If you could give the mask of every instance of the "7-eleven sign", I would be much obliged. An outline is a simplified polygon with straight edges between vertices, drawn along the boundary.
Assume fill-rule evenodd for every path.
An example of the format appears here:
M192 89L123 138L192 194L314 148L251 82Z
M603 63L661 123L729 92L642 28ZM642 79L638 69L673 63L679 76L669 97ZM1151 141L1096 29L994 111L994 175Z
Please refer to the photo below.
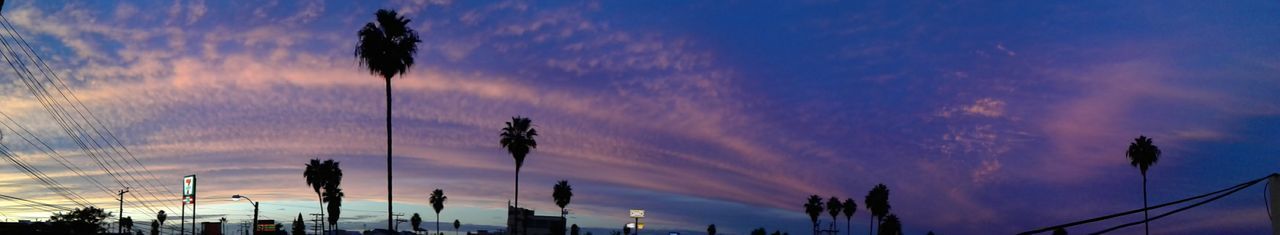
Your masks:
M189 175L184 177L183 182L183 202L185 203L194 204L196 196L196 179L195 175Z

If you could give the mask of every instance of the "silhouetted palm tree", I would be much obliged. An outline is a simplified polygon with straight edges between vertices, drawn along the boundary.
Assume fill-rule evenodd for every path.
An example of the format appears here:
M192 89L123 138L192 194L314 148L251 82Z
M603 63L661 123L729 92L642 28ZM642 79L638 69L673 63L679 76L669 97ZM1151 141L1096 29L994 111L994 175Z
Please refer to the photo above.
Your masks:
M160 210L157 214L156 218L157 218L160 227L163 227L163 225L166 219L167 219L167 215L164 210Z
M327 176L325 172L327 170L323 164L319 159L311 159L305 166L304 173L304 177L307 184L313 188L313 190L317 195L318 202L320 207L321 221L321 227L324 228L324 211L325 211L323 194L322 190L326 184Z
M833 231L836 221L836 217L840 214L843 209L841 202L838 197L831 197L828 201L826 205L827 210L829 214L832 218L832 227Z
M510 122L506 122L506 126L501 130L500 137L500 145L506 149L512 156L516 163L515 186L515 207L519 209L518 200L519 172L528 153L537 147L535 136L537 136L537 132L533 127L529 118L515 116Z
M418 213L414 213L410 220L410 222L412 226L415 233L418 233L420 230L421 232L420 225L422 221L422 220L419 214Z
M887 216L891 207L888 201L889 193L889 189L883 184L876 184L864 199L864 203L873 219L877 219L883 221L884 217ZM872 224L876 224L876 221L872 221ZM869 233L871 232L871 228L869 226Z
M453 226L455 229L455 235L459 234L458 233L458 231L461 225L459 220L455 219L454 223L453 221Z
M1161 152L1157 146L1153 144L1153 139L1140 135L1129 146L1126 152L1126 156L1130 160L1133 167L1139 168L1143 181L1143 193L1144 219L1148 219L1147 202L1146 173L1150 166L1154 165L1159 159ZM1149 233L1149 224L1144 221L1144 232Z
M817 220L819 215L824 211L821 197L817 195L811 195L807 200L807 201L804 205L805 211L809 216L813 225L813 231L815 235L817 234L818 223Z
M159 235L160 233L160 225L158 221L157 220L153 220L151 224L151 229L150 234L153 235Z
M325 199L328 204L327 207L329 214L327 218L331 230L338 230L337 224L340 217L342 202L344 196L345 196L341 189L336 186L328 186L325 191Z
M439 214L444 208L444 204L447 199L442 189L435 189L431 194L429 198L429 202L436 213L436 222L437 232L441 231L439 227Z
M567 214L566 206L569 204L573 195L572 188L566 180L560 180L553 188L553 195L552 195L556 205L560 207L561 209L562 218L564 218Z
M414 64L414 56L417 50L417 43L421 42L415 30L407 26L411 20L399 15L393 10L382 9L375 13L376 18L375 22L370 22L358 31L358 40L354 55L371 74L381 76L385 82L387 146L388 208L388 228L394 227L392 200L392 110L391 79L396 75L404 75Z
M707 229L707 234L710 235L716 235L716 228L715 224L710 224Z
M882 223L878 232L878 235L902 235L902 225L898 217L891 214L886 216Z
M851 234L851 218L856 212L858 207L855 201L851 198L847 198L841 205L843 214L846 216L847 228L847 234Z

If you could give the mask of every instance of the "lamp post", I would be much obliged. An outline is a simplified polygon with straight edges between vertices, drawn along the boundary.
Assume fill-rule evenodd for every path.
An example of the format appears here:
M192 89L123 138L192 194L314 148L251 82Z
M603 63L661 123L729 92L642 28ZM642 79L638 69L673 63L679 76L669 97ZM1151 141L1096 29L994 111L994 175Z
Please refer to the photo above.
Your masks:
M232 201L238 201L241 199L245 199L249 201L254 207L254 214L252 223L251 228L252 234L257 235L257 227L259 207L259 203L252 200L249 197L236 194L232 196Z

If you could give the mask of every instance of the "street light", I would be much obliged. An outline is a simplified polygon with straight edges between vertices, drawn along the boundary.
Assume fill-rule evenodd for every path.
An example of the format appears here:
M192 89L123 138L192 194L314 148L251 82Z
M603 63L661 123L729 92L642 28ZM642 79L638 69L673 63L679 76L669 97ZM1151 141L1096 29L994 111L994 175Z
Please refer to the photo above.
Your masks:
M251 227L254 235L257 235L257 229L259 205L259 203L254 201L248 197L236 194L232 196L232 200L234 201L238 201L241 199L245 199L249 201L254 207L254 214L252 223Z

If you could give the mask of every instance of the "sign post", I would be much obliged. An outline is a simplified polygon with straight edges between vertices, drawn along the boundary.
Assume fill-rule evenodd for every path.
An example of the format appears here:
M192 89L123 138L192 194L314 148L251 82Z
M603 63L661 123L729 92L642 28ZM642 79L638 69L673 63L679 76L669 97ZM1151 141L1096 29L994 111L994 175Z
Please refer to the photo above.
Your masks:
M641 209L631 209L629 212L629 216L635 219L635 225L633 231L635 231L635 235L639 235L639 231L642 226L641 225L643 224L640 224L639 219L645 217L645 211Z
M193 217L192 224L193 233L196 231L195 227L197 223L195 217L196 219L196 175L188 175L183 178L183 198L184 214L185 212L185 204L191 204L192 206ZM185 225L179 225L183 228L179 230L185 230ZM184 224L186 219L183 219Z

